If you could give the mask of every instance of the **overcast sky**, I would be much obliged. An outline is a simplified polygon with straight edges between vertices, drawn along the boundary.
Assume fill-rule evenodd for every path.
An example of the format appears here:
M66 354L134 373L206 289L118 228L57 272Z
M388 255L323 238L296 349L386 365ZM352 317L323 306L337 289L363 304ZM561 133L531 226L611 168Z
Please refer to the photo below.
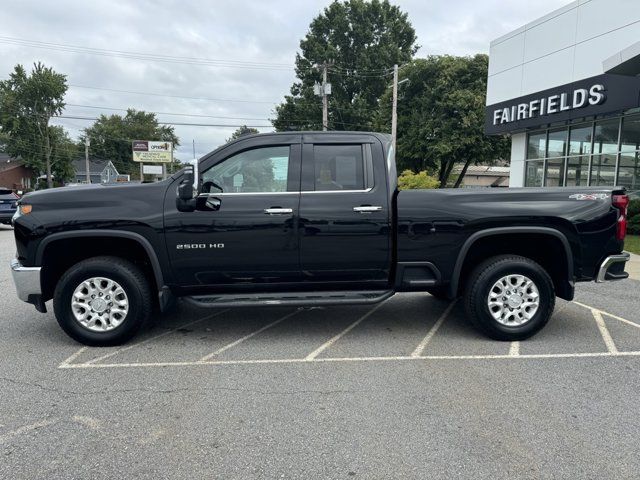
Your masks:
M226 1L113 0L67 1L3 0L0 18L0 78L5 78L17 62L28 66L39 60L67 76L70 87L66 97L67 107L64 115L86 117L123 112L88 106L122 109L129 107L163 113L158 115L160 121L228 125L235 127L175 126L182 145L176 152L180 159L192 158L192 140L198 157L222 144L239 124L267 126L260 131L269 131L274 107L288 92L294 78L293 66L300 39L306 34L310 21L329 4L329 0L262 0ZM417 55L442 54L465 55L488 51L489 41L570 2L565 0L395 0L407 14L416 31L421 48ZM145 59L90 54L52 44L154 55L217 60L213 62L178 63ZM64 125L74 138L92 122L78 119L57 119L56 123ZM48 43L44 49L14 39ZM169 115L165 113L179 113L199 116Z

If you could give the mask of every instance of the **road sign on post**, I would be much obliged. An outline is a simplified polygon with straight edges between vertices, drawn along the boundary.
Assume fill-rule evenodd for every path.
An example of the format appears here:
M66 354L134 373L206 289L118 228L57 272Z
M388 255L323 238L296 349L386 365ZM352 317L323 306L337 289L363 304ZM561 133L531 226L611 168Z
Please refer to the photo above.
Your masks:
M132 142L133 161L137 162L152 163L171 163L173 159L173 146L172 142L158 141L150 141L136 140Z

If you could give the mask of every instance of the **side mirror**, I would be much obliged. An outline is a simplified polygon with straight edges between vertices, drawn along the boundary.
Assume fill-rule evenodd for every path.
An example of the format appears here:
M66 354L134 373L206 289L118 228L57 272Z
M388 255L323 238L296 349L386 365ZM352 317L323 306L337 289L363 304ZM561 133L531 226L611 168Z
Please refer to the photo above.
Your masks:
M194 211L196 207L196 200L194 197L194 167L190 165L186 167L183 177L178 187L176 202L176 206L179 211L186 212Z

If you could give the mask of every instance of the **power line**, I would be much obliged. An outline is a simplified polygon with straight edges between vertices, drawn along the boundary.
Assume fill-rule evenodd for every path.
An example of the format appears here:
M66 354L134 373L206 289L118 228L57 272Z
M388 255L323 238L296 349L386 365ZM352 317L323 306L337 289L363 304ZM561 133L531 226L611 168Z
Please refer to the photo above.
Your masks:
M227 124L202 124L198 123L178 122L168 122L158 121L157 123L161 125L195 126L216 127L225 127L238 128L242 126L245 126L253 128L273 128L273 125L263 125ZM99 120L99 118L95 117L75 116L71 115L58 115L51 118L74 119L78 120L95 121Z
M73 45L39 41L5 36L0 36L0 43L27 47L71 53L78 53L101 56L161 62L222 67L266 70L293 71L293 66L289 64L279 63L260 62L220 59L216 59L152 54L147 53L96 48Z
M142 111L146 113L152 113L158 115L180 116L191 117L214 118L236 120L270 120L267 118L255 118L239 117L219 116L200 114L175 113L169 112L164 112L136 109L132 107L128 108L120 108L101 106L88 105L65 103L66 106L104 110L119 111L123 111L125 112L131 109Z
M90 86L71 84L67 85L70 87L87 89L100 90L112 92L140 95L153 96L169 98L174 98L194 100L227 102L250 103L277 104L280 102L270 101L253 100L233 99L214 98L204 97L196 97L176 95L172 95L155 93L124 90Z

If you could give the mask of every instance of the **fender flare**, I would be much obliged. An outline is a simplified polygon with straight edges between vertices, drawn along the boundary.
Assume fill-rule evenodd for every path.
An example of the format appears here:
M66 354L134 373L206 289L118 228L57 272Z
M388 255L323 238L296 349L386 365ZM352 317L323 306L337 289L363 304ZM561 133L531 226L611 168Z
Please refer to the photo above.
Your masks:
M468 253L473 244L481 238L498 235L525 233L534 233L553 236L559 240L564 248L567 260L567 276L568 280L572 285L574 276L574 262L573 253L567 238L563 233L556 229L547 227L535 227L508 227L492 228L478 231L471 235L464 243L459 253L453 270L448 292L451 298L456 297L458 289L461 270Z
M73 238L106 237L111 237L124 238L135 241L143 247L150 261L157 287L162 290L164 283L163 273L157 255L149 241L144 237L137 233L126 231L103 230L98 229L94 230L69 231L56 233L46 236L40 243L36 251L35 259L36 265L41 265L46 247L54 241Z

